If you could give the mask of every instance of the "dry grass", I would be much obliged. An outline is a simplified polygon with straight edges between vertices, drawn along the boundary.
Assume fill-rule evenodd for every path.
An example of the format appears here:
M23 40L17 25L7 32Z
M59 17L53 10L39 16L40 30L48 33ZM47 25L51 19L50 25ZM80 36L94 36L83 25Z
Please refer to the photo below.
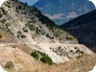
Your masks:
M1 39L0 37L0 42L3 43L16 43L17 41L15 37L11 34L7 32L0 28L0 34L2 37Z
M4 46L6 47L0 47L0 62L1 62L3 66L7 63L5 62L12 61L14 65L14 68L10 69L11 70L5 69L9 72L87 72L91 70L96 63L96 55L92 56L85 56L76 60L74 60L64 63L60 64L56 64L52 65L51 66L43 63L38 60L36 60L27 53L24 52L19 49L21 47L23 48L25 47L26 49L26 46L20 45L18 46L19 48L11 48L10 46L8 47Z
M85 56L76 60L72 60L74 61L67 62L63 64L61 64L54 66L54 68L56 71L54 72L86 72L90 71L93 67L94 65L95 67L96 61L96 55L92 56Z
M30 53L34 51L34 50L30 48L26 45L25 44L22 44L14 46L16 47L24 52L28 54L32 54Z

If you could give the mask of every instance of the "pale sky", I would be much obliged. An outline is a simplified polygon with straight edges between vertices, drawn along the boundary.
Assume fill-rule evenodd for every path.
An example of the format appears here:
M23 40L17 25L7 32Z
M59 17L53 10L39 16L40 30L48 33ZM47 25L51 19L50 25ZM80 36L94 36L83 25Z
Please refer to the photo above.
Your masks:
M38 1L39 0L19 0L25 2L26 2L30 5L32 5Z
M31 5L37 2L39 0L19 0L25 2L26 2L30 5ZM96 0L88 0L92 2L93 2L96 7ZM7 1L5 0L0 0L0 7L4 1Z
M39 0L22 0L20 1L27 2L28 2L29 5L31 5L38 1ZM92 2L93 2L96 7L96 0L88 0Z
M96 0L88 0L94 3L95 7L96 7Z
M31 5L38 1L39 0L19 0L25 2L26 2L30 5ZM3 3L4 2L7 0L0 0L0 7Z
M39 0L22 0L20 1L26 2L30 5L32 5L38 1ZM94 3L94 4L96 8L96 0L88 0Z

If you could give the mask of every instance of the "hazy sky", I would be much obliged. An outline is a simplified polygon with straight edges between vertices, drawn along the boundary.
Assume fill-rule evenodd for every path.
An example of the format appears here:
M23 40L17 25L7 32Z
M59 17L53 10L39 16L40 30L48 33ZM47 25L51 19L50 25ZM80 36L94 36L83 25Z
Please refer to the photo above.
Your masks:
M39 0L19 0L25 2L26 2L30 5L31 5L38 1Z
M25 2L26 2L30 5L31 5L38 1L39 0L19 0ZM92 1L96 7L96 0L90 0L88 1ZM4 1L7 1L5 0L0 0L0 7L1 5Z
M96 0L88 0L94 3L95 7L96 7Z
M38 1L39 0L22 0L20 1L26 2L30 5L31 5ZM93 2L96 7L96 0L88 0L92 2Z

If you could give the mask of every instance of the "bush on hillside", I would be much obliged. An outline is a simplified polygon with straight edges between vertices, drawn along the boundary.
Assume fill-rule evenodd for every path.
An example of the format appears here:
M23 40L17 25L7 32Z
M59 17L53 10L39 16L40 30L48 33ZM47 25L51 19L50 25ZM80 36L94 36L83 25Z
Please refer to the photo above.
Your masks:
M8 69L10 69L14 68L14 65L12 61L8 61L5 65L4 67Z
M44 53L43 55L42 53L42 58L40 60L45 63L49 63L47 64L51 65L53 64L52 60L49 56Z
M39 59L39 55L38 55L37 51L35 51L31 53L31 57L32 56L37 59Z

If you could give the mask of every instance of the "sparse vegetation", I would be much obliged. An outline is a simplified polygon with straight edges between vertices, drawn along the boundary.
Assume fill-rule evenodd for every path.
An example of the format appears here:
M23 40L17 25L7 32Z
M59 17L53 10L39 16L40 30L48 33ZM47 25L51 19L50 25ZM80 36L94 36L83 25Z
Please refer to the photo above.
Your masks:
M3 15L7 14L7 12L3 9L5 8L1 7L0 8L2 11Z
M23 31L27 33L28 31L25 26L23 29Z
M31 53L31 57L32 56L38 60L39 60L50 65L54 64L53 63L52 59L47 55L48 54L42 53L40 52L35 50L35 51Z
M39 35L40 35L41 31L37 26L36 28L36 34Z
M2 38L2 35L0 33L0 38Z
M86 61L83 58L82 60L83 62L79 63L78 61L79 61L84 53L81 48L85 48L80 45L80 47L78 43L78 45L72 42L73 39L74 41L74 37L71 37L71 36L69 33L67 37L67 33L57 27L55 27L54 22L53 22L41 14L39 14L41 12L28 5L27 4L26 2L24 7L24 3L19 2L15 3L11 1L18 1L16 0L10 0L11 2L7 3L12 5L11 8L8 5L4 6L5 12L7 12L7 14L5 16L2 10L0 10L0 18L1 16L0 23L0 27L5 30L4 31L3 33L1 30L0 34L1 34L0 38L2 38L0 41L6 43L0 50L1 54L0 55L1 56L0 61L3 62L4 62L5 66L6 70L8 69L10 70L7 71L14 72L48 72L50 69L50 72L62 72L60 71L65 72L63 71L70 72L80 70L80 66L82 68L81 70L83 70L83 66L86 65L86 66L89 65L86 63L91 62L90 65L93 64L94 64L95 60L91 61L91 60L90 55ZM60 64L53 65L51 68L50 65L54 64L53 61L56 63L65 62L63 61L68 61L68 62ZM33 49L37 49L43 52L43 53L40 52ZM70 59L75 59L76 57L80 59L72 60ZM36 15L38 14L38 17L35 16L36 13ZM3 61L3 56L5 60ZM8 62L5 64L5 63L7 60ZM76 63L72 64L74 60L74 62ZM72 69L75 67L76 67L76 69ZM10 69L12 69L13 67L13 70L11 71ZM15 11L17 8L17 12ZM7 31L8 33L8 34L6 33ZM2 43L1 46L3 45ZM76 46L78 47L73 47ZM9 28L9 32L8 30ZM11 35L12 33L12 37ZM28 40L27 38L28 36ZM7 44L8 42L8 46ZM44 42L44 46L43 44ZM50 46L50 50L49 48ZM30 53L30 57L29 55ZM88 61L89 59L90 61ZM16 37L18 38L15 38ZM21 44L18 44L19 43ZM10 45L11 44L13 45ZM86 48L85 49L86 51ZM87 56L87 53L86 54ZM83 63L84 61L84 64ZM80 71L81 72L83 71Z
M33 22L34 21L28 21L26 25L25 23L26 27L27 27L32 31L36 30L35 29L35 26Z
M4 23L6 22L6 19L2 19L1 22Z
M21 37L22 38L26 38L26 35L23 35L21 31L18 31L17 34L17 38Z
M10 70L10 69L14 68L14 65L12 61L8 61L5 65L4 68L5 66L5 68Z
M42 58L40 60L45 63L49 63L47 64L51 65L53 64L52 60L49 56L44 53L43 55L42 53Z
M73 50L70 50L70 52L73 52Z
M47 32L46 37L52 39L55 37L50 36Z
M19 13L19 10L17 6L15 11L18 13Z
M10 0L13 1L17 2L19 0Z
M19 4L18 9L22 9L22 6L20 5Z
M11 8L10 3L11 2L7 1L3 4L9 8Z
M79 47L74 47L75 51L74 55L76 53L77 54L78 53L77 59L78 58L79 58L83 56L84 54L85 53L78 48Z
M39 59L39 55L37 51L35 49L35 51L31 53L31 57L32 56L37 59Z
M2 14L0 14L0 19L2 16Z
M66 39L69 40L73 40L73 38L68 36L66 36Z
M78 47L74 47L74 49L78 49Z
M26 38L26 36L22 34L21 37L22 38Z

